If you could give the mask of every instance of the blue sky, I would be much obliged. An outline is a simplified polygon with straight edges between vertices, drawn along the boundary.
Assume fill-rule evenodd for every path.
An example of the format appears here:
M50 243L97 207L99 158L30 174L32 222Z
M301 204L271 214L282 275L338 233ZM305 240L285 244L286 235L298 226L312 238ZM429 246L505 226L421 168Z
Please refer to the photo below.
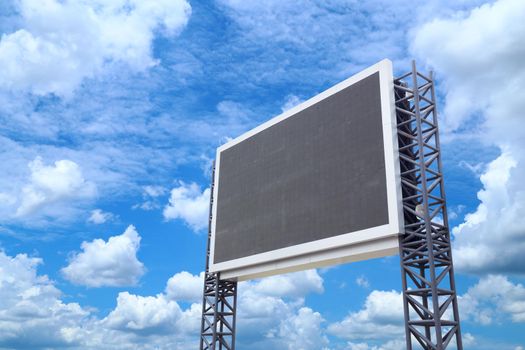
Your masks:
M396 75L405 72L414 58L421 68L436 71L446 187L453 237L461 318L466 349L524 350L525 311L525 185L524 130L525 92L525 3L519 0L479 1L308 1L64 0L9 0L0 2L0 161L0 349L196 349L200 320L200 298L204 260L211 161L217 146L384 58L392 59ZM280 349L383 350L404 349L398 256L247 282L239 285L238 349Z

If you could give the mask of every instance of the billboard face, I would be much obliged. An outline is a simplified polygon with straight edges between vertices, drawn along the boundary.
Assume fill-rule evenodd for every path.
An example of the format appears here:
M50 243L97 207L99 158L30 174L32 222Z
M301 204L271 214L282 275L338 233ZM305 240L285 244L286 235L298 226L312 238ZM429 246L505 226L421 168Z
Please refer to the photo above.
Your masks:
M210 271L220 271L222 278L246 279L279 273L394 254L398 251L397 235L402 229L402 218L394 106L392 65L390 61L384 60L220 147L217 151L215 179L210 265Z

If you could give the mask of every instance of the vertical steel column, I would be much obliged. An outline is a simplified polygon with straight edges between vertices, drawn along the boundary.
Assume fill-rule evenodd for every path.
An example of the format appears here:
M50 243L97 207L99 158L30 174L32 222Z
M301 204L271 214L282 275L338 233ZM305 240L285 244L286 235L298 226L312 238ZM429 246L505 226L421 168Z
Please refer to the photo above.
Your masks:
M394 83L403 198L403 205L405 221L405 234L400 237L400 253L407 350L411 350L420 345L417 349L434 350L445 350L454 338L458 350L463 350L461 335L449 230L444 187L434 86L432 74L428 77L417 71L415 62L412 62L412 71L396 79Z
M211 229L213 210L213 201L215 170L215 162L213 166L210 194L209 224L208 235L203 296L201 325L200 350L235 350L235 333L236 319L237 297L237 281L220 280L220 273L209 272L210 245L211 243Z

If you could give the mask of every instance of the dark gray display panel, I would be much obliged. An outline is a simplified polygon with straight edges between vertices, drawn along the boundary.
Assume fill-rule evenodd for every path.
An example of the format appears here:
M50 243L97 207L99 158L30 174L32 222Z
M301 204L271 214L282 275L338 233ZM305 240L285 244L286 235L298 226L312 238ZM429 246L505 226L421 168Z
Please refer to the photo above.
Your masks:
M215 231L214 264L378 226L388 224L388 210L379 75L379 71L364 79L224 150L220 153Z

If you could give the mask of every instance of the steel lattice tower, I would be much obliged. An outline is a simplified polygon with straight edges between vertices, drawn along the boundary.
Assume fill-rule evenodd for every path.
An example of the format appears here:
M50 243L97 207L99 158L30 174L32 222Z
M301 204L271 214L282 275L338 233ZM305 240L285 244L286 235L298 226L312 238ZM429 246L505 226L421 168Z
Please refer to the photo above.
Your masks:
M203 295L200 343L199 350L235 350L235 335L236 319L237 297L237 281L221 280L219 273L213 273L209 272L209 264L211 237L211 229L215 171L215 164L213 164L212 179L210 194L210 206L208 228L208 236L204 285Z
M426 76L416 70L416 64L412 61L412 70L395 80L394 85L395 92L404 216L405 222L405 234L400 236L400 254L407 349L445 350L454 338L458 350L463 350L461 334L450 238L443 178L435 95L433 76Z

